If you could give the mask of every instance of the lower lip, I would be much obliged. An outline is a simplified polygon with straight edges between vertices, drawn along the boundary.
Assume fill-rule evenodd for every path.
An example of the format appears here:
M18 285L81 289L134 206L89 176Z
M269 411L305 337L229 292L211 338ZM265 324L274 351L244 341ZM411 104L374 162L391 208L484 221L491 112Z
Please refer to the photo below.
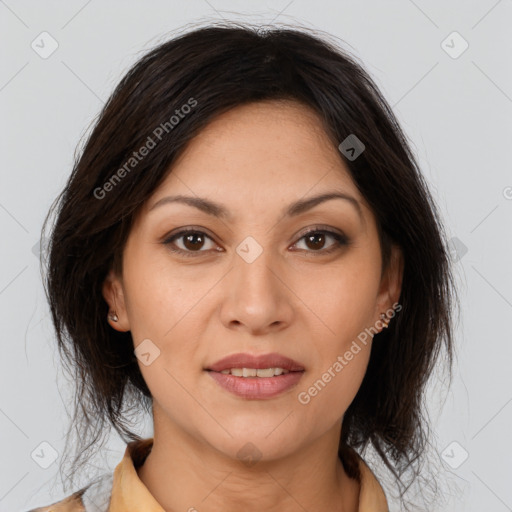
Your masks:
M238 396L248 399L266 399L275 397L297 385L304 372L302 371L296 371L272 377L240 377L213 371L207 371L211 376L221 387Z

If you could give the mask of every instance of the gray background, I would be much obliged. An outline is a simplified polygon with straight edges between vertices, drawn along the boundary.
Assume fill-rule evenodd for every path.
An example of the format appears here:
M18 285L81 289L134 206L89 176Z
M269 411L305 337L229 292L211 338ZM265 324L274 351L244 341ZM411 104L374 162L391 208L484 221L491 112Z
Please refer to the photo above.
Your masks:
M45 470L30 456L32 452L51 454L46 441L61 455L67 416L63 401L70 399L70 385L63 378L41 283L37 247L43 218L70 173L75 149L120 77L143 53L185 24L225 18L261 23L295 23L329 32L345 41L345 47L360 58L388 99L408 136L438 203L452 241L462 305L456 336L458 354L452 387L447 394L440 382L430 388L429 403L436 438L432 456L437 463L447 501L442 511L512 511L512 406L510 321L512 317L512 178L510 152L512 137L512 34L512 1L334 1L287 0L270 2L214 0L196 0L185 2L85 1L49 2L0 0L0 33L2 52L0 71L1 140L0 191L0 302L2 337L0 404L0 511L23 510L51 503L62 497L56 476L58 459ZM113 468L124 453L124 444L113 435L98 463ZM43 59L31 46L33 41L48 52L51 41L39 35L46 30L58 44L57 51ZM150 423L141 423L140 433L150 435ZM384 478L384 471L376 464L375 471ZM459 55L466 40L470 47ZM392 510L400 510L391 498Z

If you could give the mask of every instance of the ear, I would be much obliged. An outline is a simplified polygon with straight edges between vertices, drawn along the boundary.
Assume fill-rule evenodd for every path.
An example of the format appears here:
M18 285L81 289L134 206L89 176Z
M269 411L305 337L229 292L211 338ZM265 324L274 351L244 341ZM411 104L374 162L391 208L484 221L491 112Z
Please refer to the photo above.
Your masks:
M387 268L382 277L376 304L374 323L380 326L381 322L377 323L378 320L382 320L380 314L385 313L389 320L392 316L392 311L396 309L398 312L401 308L392 306L398 303L402 287L403 271L404 264L402 250L397 245L393 244L391 250L390 260Z
M107 316L107 320L113 329L123 332L130 331L130 326L128 316L126 310L126 306L122 281L115 273L113 270L110 270L102 285L102 294L104 298L109 306L109 315L114 313L118 316L118 321L114 321Z

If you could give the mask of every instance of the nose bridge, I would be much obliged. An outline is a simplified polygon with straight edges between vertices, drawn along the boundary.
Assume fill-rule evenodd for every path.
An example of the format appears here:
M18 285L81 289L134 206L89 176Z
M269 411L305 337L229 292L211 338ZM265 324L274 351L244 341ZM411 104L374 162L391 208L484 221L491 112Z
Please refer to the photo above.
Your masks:
M249 236L237 246L232 270L230 276L228 299L225 304L224 311L228 316L225 320L238 322L256 330L264 329L277 322L289 322L290 308L283 277L280 273L279 257L271 247L263 247L254 237Z
M272 247L262 245L253 236L248 236L236 247L235 268L236 280L242 285L241 288L237 293L241 291L245 292L259 294L273 294L273 289L278 285L278 281L275 276L277 259Z

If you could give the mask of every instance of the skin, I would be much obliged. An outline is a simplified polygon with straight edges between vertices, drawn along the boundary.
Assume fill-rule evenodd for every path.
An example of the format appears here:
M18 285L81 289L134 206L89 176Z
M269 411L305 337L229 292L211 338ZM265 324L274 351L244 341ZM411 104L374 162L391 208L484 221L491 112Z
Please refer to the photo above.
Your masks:
M372 339L306 406L296 396L310 387L344 353L363 330L377 325L381 331L380 315L398 301L402 276L402 255L394 246L389 270L381 275L381 252L374 215L353 182L337 148L330 142L315 112L291 101L265 101L237 107L217 117L193 140L137 216L124 250L122 277L111 272L103 285L103 296L120 321L110 323L115 330L131 332L135 347L148 338L161 352L147 367L139 361L140 370L153 396L154 442L152 451L137 474L164 510L224 511L228 510L263 511L330 510L357 511L359 484L348 477L337 454L343 416L358 391L367 368ZM306 368L298 386L274 398L263 400L242 399L222 389L203 368L237 351L258 354L277 352L300 362ZM178 194L208 198L227 207L233 218L222 220L186 204L172 203L150 209L161 198ZM281 214L290 203L324 192L341 191L356 198L362 214L347 200L330 199L292 218ZM174 253L162 241L186 226L205 232L204 237L174 239L174 247L192 253L191 258ZM235 251L248 235L254 238L264 251L250 264ZM259 460L251 467L239 459L236 453L249 442L257 448ZM321 230L328 229L348 236L349 244L337 247L335 239ZM319 227L316 240L303 237L307 229Z

